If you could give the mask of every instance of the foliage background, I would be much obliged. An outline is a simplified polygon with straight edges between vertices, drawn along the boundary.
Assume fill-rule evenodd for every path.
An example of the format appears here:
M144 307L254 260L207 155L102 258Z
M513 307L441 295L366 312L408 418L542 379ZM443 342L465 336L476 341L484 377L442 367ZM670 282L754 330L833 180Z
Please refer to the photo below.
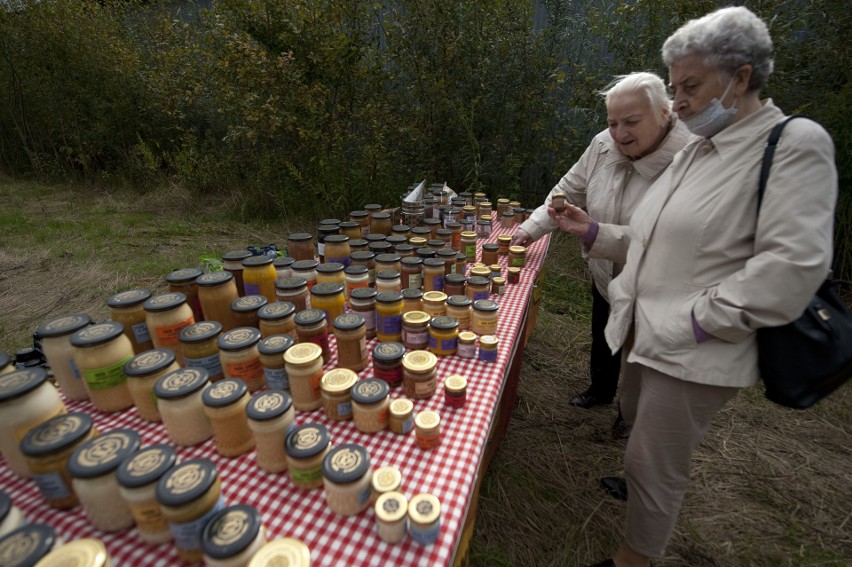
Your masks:
M8 0L0 15L0 168L7 174L50 180L70 178L94 184L129 184L142 190L165 183L177 184L202 196L231 194L242 217L342 215L368 201L395 203L401 190L418 179L445 180L455 189L473 189L537 204L605 123L604 108L596 93L617 74L646 69L667 76L658 53L664 39L682 23L726 3L704 0L686 3L675 0L489 0L402 0L391 2L356 0L221 0L212 2L116 0ZM776 48L776 70L765 93L788 113L803 113L821 122L835 139L840 179L835 268L840 275L852 278L852 119L850 115L850 43L852 20L844 0L769 0L742 2L769 22Z

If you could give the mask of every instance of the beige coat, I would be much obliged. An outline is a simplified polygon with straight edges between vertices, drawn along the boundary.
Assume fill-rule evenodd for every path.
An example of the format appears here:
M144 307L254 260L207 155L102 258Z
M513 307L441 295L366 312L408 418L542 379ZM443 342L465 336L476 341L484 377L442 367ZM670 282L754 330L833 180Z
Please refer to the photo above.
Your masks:
M634 161L627 158L615 146L608 130L601 131L592 141L575 165L564 175L545 200L520 227L535 240L559 227L547 214L547 208L552 200L553 191L560 190L564 192L571 203L586 210L590 216L599 223L598 239L605 241L622 239L633 212L648 188L671 162L674 155L686 145L690 135L684 126L673 116L673 126L657 150L642 158ZM589 258L589 268L598 291L606 298L608 286L614 274L618 274L622 268L604 257Z
M785 324L799 316L828 273L832 255L833 216L837 195L837 178L832 140L819 124L803 119L792 120L786 127L777 149L760 214L760 223L756 227L756 197L760 165L769 132L785 116L769 99L760 110L732 125L709 140L694 138L652 188L632 217L625 269L609 286L611 313L606 330L607 341L613 352L621 348L633 326L634 341L628 360L652 367L668 375L692 382L741 388L756 383L758 377L755 329ZM699 326L717 338L697 344L691 322L693 312ZM608 242L607 254L615 254L627 244L627 238Z

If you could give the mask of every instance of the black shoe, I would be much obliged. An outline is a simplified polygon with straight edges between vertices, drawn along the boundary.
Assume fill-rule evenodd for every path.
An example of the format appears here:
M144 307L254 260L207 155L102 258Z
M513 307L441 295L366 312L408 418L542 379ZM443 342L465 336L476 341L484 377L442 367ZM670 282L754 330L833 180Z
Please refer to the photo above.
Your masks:
M600 485L613 497L623 501L627 501L628 497L627 487L625 479L621 477L602 477L600 480Z
M626 423L622 416L620 411L613 425L611 433L613 439L618 440L628 439L632 430L632 426Z
M591 392L591 390L586 390L571 399L569 403L572 405L587 409L599 405L607 405L612 403L612 398L604 399Z

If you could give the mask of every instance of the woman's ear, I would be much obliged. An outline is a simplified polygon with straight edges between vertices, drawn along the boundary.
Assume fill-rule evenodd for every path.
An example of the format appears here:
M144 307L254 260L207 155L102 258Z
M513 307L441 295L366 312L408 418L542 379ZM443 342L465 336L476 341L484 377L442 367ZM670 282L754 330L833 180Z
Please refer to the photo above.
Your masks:
M737 96L741 96L749 90L750 79L753 69L753 67L749 64L745 64L738 68L734 75L734 85L733 89Z

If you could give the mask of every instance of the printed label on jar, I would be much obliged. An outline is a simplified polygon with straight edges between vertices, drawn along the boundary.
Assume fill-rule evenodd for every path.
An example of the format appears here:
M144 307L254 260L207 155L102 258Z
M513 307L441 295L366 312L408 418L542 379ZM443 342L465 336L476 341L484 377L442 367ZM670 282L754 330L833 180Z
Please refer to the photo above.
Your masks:
M510 266L515 267L524 267L525 262L525 258L520 257L522 258L514 257L516 258L511 258L511 261Z
M74 378L79 380L82 379L82 375L74 359L70 358L68 362Z
M155 327L155 334L161 346L172 346L180 344L179 337L180 331L184 328L194 323L194 317L191 316L184 321L176 324L165 326Z
M476 256L476 245L474 244L469 244L465 246L465 254L467 258L475 258Z
M137 343L143 343L151 341L151 339L147 323L141 322L141 323L134 324L131 328L134 336Z
M365 320L365 329L368 331L375 331L376 325L376 313L374 310L364 311L356 311L356 312L363 316Z
M403 331L403 342L407 345L411 345L415 348L426 344L429 340L429 336L428 331L416 332L407 331Z
M324 242L319 241L317 245L317 249L318 253L319 256L324 257L325 246Z
M201 537L203 529L210 518L225 507L224 497L220 496L213 508L202 516L192 521L183 523L173 522L168 523L174 539L175 546L182 550L193 551L201 549Z
M299 469L292 466L289 467L289 471L291 478L295 483L302 484L307 484L316 482L322 479L322 466L321 465L308 469Z
M382 315L377 313L376 320L376 331L388 335L397 335L401 334L402 314L390 315Z
M436 387L436 383L433 378L433 380L422 381L414 383L414 392L418 397L427 395L431 396L435 391Z
M440 444L440 434L436 434L429 436L423 436L417 433L416 438L416 442L418 446L424 449L432 449L438 447Z
M473 293L473 297L472 300L475 301L482 299L488 299L489 295L489 293L486 289L486 291L476 292Z
M131 355L111 365L97 369L87 370L83 370L83 376L89 388L94 391L105 390L119 385L126 382L126 376L124 372L124 367L125 363L134 357Z
M420 289L422 286L423 278L421 274L409 274L409 288Z
M162 531L168 527L168 522L162 514L158 501L154 501L131 505L131 511L136 523L137 527L140 532L156 533Z
M337 404L337 414L341 417L352 416L352 408L351 401L346 402L342 402Z
M443 291L444 285L444 275L433 276L432 284L435 291Z
M202 368L206 370L211 378L222 375L223 372L219 355L217 354L219 353L205 357L197 358L185 358L186 367Z
M374 365L374 376L383 380L391 386L398 384L403 380L403 370L401 366L391 370L387 370L379 368Z
M472 343L458 343L457 348L457 355L462 358L474 358L476 349L475 345Z
M402 430L404 434L411 432L415 426L414 419L413 415L408 418L402 422Z
M259 284L251 283L246 283L244 280L244 288L246 296L253 295L260 295L260 288Z
M367 346L367 342L366 337L361 337L359 340L360 358L363 362L368 356Z
M358 496L359 506L364 506L371 499L372 493L372 487L370 483L367 483Z
M289 376L285 368L276 369L270 368L264 368L264 374L267 386L271 389L276 390L284 390L289 389Z
M438 350L442 352L447 351L455 351L457 348L457 338L447 339L441 339L440 341L435 337L430 335L429 340L429 346L431 350Z
M68 497L70 494L69 488L61 474L56 472L33 474L32 478L35 482L39 490L46 500L60 500Z
M484 350L480 348L479 353L479 360L489 362L496 362L497 358L497 354L498 354L496 349L492 350Z
M492 320L484 321L480 319L476 319L476 333L480 335L491 335L495 334L497 327L497 320Z
M424 528L418 526L416 527L411 523L409 531L412 540L421 545L429 545L435 542L438 538L440 530L440 525L437 521L435 524Z
M259 358L255 358L248 361L239 363L227 363L226 367L228 376L241 379L249 383L253 382L264 375L264 369Z

